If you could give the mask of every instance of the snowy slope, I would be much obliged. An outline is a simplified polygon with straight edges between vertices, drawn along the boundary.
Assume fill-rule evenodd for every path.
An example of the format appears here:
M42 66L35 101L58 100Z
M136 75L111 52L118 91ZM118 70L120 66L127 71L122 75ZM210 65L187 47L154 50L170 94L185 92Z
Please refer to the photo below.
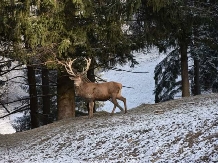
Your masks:
M160 54L159 55L158 50L154 49L149 52L145 54L141 53L134 53L136 59L139 64L132 68L127 64L123 66L117 66L117 68L133 72L149 72L147 73L134 73L118 71L111 70L103 73L101 75L102 78L108 81L116 81L122 83L124 87L123 86L122 92L123 96L127 99L127 105L128 109L136 107L143 103L154 103L154 97L153 93L154 87L154 70L155 66L166 56L164 54ZM15 131L11 125L10 124L10 118L6 118L4 119L0 119L0 134L14 133ZM9 90L11 91L7 93L11 97L18 94L21 94L21 96L27 96L27 94L22 90L19 89L21 88L13 83L13 82L9 85L14 88ZM98 110L102 110L110 112L112 111L113 105L111 102L107 101L103 107ZM19 71L15 71L10 77L18 76ZM0 112L0 116L6 114L6 113L3 108L0 108L1 111L2 109L2 115ZM121 111L117 108L114 112L118 112ZM16 115L12 115L11 119L15 119L13 118L17 116ZM24 72L21 72L20 76L22 76ZM123 106L123 103L120 103L121 106ZM18 92L14 93L14 91L15 90ZM127 87L132 87L130 88L125 88Z
M113 81L120 82L124 86L122 90L122 94L127 100L127 107L130 109L138 106L142 104L143 103L147 103L151 104L154 103L154 95L153 93L155 85L154 76L154 70L156 65L166 57L166 55L165 54L161 54L156 50L154 49L149 52L145 54L141 53L136 53L134 54L136 58L136 59L139 64L132 68L127 64L123 66L117 66L116 68L124 70L131 71L131 72L125 72L112 70L102 73L102 78L103 78L107 81ZM102 109L103 110L110 112L112 111L113 105L111 102L107 101ZM130 73L132 72L146 72L148 73ZM123 106L123 102L119 102L120 105ZM119 110L117 107L116 109L117 113ZM131 87L132 88L127 88L127 87Z
M132 68L127 64L123 66L117 66L116 68L124 70L131 71L131 72L126 72L111 70L106 72L102 74L102 78L106 79L108 81L115 81L119 82L123 84L122 94L127 100L127 107L130 109L138 106L142 104L143 103L154 103L155 98L153 93L155 86L154 76L154 72L155 66L167 55L163 54L159 54L158 50L154 49L150 51L150 52L145 54L141 53L135 53L136 59L139 64ZM110 112L112 111L113 105L111 102L107 101L102 109L103 110ZM149 73L130 73L132 72L147 72ZM123 103L119 102L120 105L123 106ZM119 110L117 107L116 111L118 112ZM132 88L127 88L127 87L131 87Z
M218 94L211 94L175 100L163 103L150 105L145 104L135 109L131 110L126 114L119 114L112 116L106 115L99 117L95 114L93 119L81 118L83 117L58 122L29 131L25 132L8 135L0 135L0 163L10 162L23 163L70 163L74 162L97 163L127 163L173 163L177 162L182 163L201 163L205 162L212 163L218 161L218 100L217 102ZM164 110L164 114L153 114L156 109Z
M11 124L10 117L8 117L0 119L0 134L6 134L15 133L16 131L12 126ZM3 113L2 114L0 109L0 115L4 115L5 113L6 112Z
M0 77L0 80L5 81L9 80L8 81L7 84L6 84L0 88L0 97L1 102L5 103L14 101L20 99L24 96L28 96L27 92L22 88L20 83L25 83L24 80L23 76L25 76L23 70L14 70ZM6 134L15 133L16 131L12 126L11 124L12 122L16 117L16 115L11 115L0 119L0 134ZM20 102L15 102L17 103L8 104L5 106L10 112L14 111L15 108L22 105L22 103ZM8 113L2 105L0 105L0 117L7 115ZM10 70L11 69L17 66L18 64L17 60L16 62L12 62L11 66ZM7 60L6 58L2 58L0 55L0 60ZM21 66L19 67L17 67L17 69L22 68ZM21 76L17 78L16 79L17 76Z

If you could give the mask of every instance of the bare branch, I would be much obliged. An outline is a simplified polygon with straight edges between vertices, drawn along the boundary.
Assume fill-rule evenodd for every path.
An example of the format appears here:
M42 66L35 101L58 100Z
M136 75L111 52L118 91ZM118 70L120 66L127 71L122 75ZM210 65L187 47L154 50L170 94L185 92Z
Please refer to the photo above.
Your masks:
M17 109L12 112L9 113L5 115L0 117L0 119L3 118L4 118L12 114L13 114L24 111L29 109L29 105L25 105L25 106L20 107L22 108ZM27 107L28 107L28 108L27 109Z
M7 112L8 113L10 114L10 112L6 106L0 101L0 102L3 107Z

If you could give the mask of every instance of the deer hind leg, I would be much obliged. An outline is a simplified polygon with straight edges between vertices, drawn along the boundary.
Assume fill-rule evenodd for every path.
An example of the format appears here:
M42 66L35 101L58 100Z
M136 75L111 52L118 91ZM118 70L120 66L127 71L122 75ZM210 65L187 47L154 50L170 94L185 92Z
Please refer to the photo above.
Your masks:
M120 94L116 95L118 94L113 94L111 102L114 104L114 107L112 111L112 115L114 112L116 107L117 107L122 111L124 111L124 109L118 104L117 99L119 99L117 96ZM121 98L123 102L124 99L125 109L125 114L126 112L126 103L125 105L126 101L125 98ZM119 95L119 97L120 97L120 96Z
M124 112L125 113L127 113L127 107L126 102L126 98L122 97L124 96L118 95L117 98L118 99L122 101L123 101L124 105L125 108L123 109L125 109Z
M114 107L111 113L111 114L115 114L114 113L116 106L114 103Z
M92 118L93 116L93 111L94 105L94 101L90 101L92 102L89 102L89 118Z
M119 105L116 99L116 95L113 95L112 98L111 102L114 104L113 110L112 110L111 114L114 114L114 112L117 106L119 107Z
M117 106L120 110L120 111L124 111L124 110L119 104L118 102L116 107L116 105L114 105L114 108L115 106L114 111ZM114 102L112 101L112 98L108 100L114 104Z

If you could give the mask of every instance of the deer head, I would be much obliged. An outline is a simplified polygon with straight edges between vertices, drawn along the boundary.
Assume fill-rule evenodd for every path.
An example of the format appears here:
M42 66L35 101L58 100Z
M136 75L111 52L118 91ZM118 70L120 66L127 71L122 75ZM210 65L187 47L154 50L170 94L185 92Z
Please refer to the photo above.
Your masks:
M65 61L59 61L58 59L58 63L64 66L67 72L70 76L69 78L72 80L74 80L75 87L76 86L80 86L80 85L82 81L82 76L84 76L88 70L90 66L91 62L91 60L89 57L88 59L84 58L84 59L86 62L86 67L87 68L83 69L83 71L79 73L73 68L73 64L76 59L77 61L77 58L72 60L73 59L69 58Z

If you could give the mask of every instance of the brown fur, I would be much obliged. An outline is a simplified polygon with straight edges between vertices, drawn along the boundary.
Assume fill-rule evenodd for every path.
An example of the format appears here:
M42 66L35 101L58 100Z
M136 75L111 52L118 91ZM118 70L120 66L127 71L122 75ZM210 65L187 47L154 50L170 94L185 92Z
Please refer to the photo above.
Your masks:
M124 106L125 108L124 113L127 113L126 98L124 98L121 94L122 84L115 82L96 83L91 83L85 82L82 80L80 75L76 77L70 77L71 80L74 80L74 83L76 87L76 94L86 99L89 103L89 118L91 118L93 117L93 113L94 101L106 101L110 99L111 99L111 101L114 105L114 107L112 111L112 115L114 113L116 106L118 106L119 105L117 101L117 99L122 101L124 102Z

